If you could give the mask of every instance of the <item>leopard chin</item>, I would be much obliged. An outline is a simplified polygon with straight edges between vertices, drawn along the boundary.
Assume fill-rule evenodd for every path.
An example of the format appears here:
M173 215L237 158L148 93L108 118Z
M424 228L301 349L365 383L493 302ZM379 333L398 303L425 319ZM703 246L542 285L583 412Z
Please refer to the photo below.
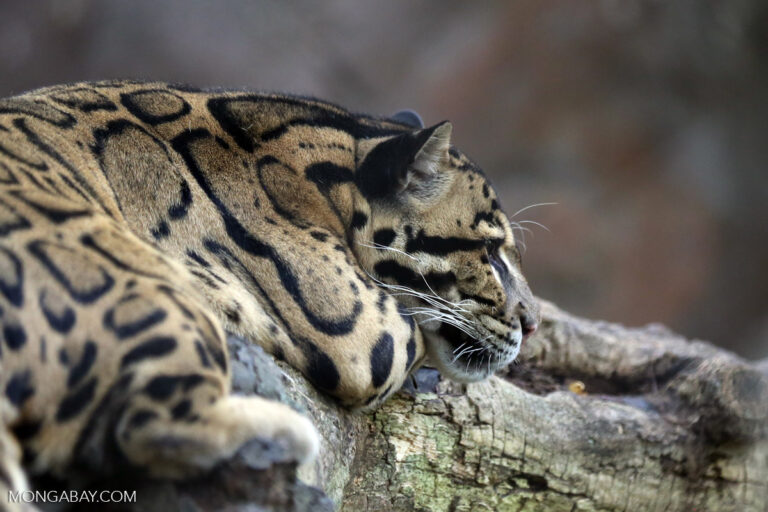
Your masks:
M493 344L483 340L474 339L452 325L442 323L437 330L423 330L426 343L426 349L431 363L446 377L452 380L463 383L476 382L487 378L513 362L519 353L522 340L520 331L507 333L503 348L499 348Z

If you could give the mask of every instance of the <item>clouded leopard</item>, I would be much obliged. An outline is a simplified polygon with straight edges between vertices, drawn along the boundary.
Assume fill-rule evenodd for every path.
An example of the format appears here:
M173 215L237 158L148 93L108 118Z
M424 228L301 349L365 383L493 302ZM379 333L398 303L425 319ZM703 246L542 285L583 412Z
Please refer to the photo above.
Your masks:
M285 406L258 397L231 396L224 330L244 336L302 371L315 385L350 407L371 407L391 395L426 357L448 377L466 382L483 378L515 359L523 339L536 329L538 310L520 270L520 258L511 226L482 170L450 144L451 125L445 121L425 129L413 112L385 118L356 115L327 102L287 95L199 90L160 83L114 81L49 87L0 101L0 419L0 487L24 489L24 472L63 475L72 467L113 471L127 465L160 477L182 478L198 474L231 455L250 438L282 439L298 461L313 456L319 443L311 423Z

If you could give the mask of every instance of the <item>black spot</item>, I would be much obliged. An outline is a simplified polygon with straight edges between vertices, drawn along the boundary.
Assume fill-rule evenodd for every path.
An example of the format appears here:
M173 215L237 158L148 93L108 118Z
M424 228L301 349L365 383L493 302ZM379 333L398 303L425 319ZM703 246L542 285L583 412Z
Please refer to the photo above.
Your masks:
M166 400L180 387L185 391L192 389L203 382L204 378L201 375L193 374L175 376L169 375L163 375L155 377L148 383L144 390L150 398L157 401Z
M221 137L217 136L216 135L215 139L219 146L227 152L230 148L229 144L223 139ZM247 168L247 163L246 166Z
M37 452L31 448L25 445L22 450L22 464L27 467L31 466L34 462L37 457Z
M67 268L63 269L66 259L73 260L83 260L83 254L66 247L39 240L28 243L27 248L49 272L66 290L74 300L80 303L87 304L95 302L112 288L115 282L111 275L101 266L89 267L89 278L87 282L71 279L72 276L66 273L72 269Z
M495 217L492 211L485 212L481 211L475 214L472 224L470 226L473 230L477 227L481 221L485 221L490 225L495 225Z
M94 398L97 382L96 377L93 377L77 391L69 394L62 400L56 414L56 420L59 422L64 422L73 418L83 411Z
M51 222L55 224L62 224L72 219L81 217L91 214L90 208L69 208L59 205L58 207L46 202L30 197L25 196L26 192L22 190L13 190L9 192L44 216ZM65 203L68 205L71 203Z
M17 439L22 442L35 436L40 430L42 426L42 421L38 420L23 420L20 422L15 424L12 428L12 432Z
M139 428L145 425L150 421L154 419L158 416L156 412L149 410L144 409L140 409L133 414L128 421L128 428Z
M177 119L187 114L191 111L191 107L183 98L164 89L152 89L121 94L121 102L132 114L145 123L152 125L156 125L169 122Z
M4 201L0 200L0 206L2 213L2 219L0 222L0 237L5 237L13 231L27 229L33 225L26 219L17 212L16 208L8 204ZM6 184L8 180L4 180L0 179L0 184ZM1 250L7 254L7 249L2 248ZM0 163L0 171L5 167ZM18 181L14 178L12 183L18 183Z
M414 361L416 350L416 346L415 337L412 332L412 335L409 340L406 347L407 357L406 364L405 366L407 372L411 367Z
M379 289L378 296L376 306L380 313L384 314L386 309L386 301L388 297L388 296L384 291L380 290Z
M168 224L165 220L160 220L157 225L150 230L150 234L157 240L159 240L168 237L170 234L170 228Z
M449 237L431 236L425 235L422 229L417 236L407 241L405 251L411 253L422 252L435 255L446 255L455 252L476 250L484 247L484 240L479 240L454 237Z
M210 360L204 346L200 340L195 340L194 344L200 360L203 367L210 368L211 366Z
M16 98L12 101L6 100L0 101L0 114L20 114L24 116L32 117L57 127L67 129L71 128L77 123L77 119L72 115L43 102L20 98Z
M171 410L171 415L174 420L178 420L182 419L190 413L192 407L192 403L189 399L185 399L180 402L175 406Z
M206 268L210 268L210 263L201 256L196 252L189 249L185 252L187 256L200 265Z
M176 388L177 381L177 377L163 376L159 377L156 377L149 382L144 391L153 399L158 401L167 399L172 395Z
M109 111L113 111L117 110L117 106L104 95L92 89L81 87L66 90L53 95L52 99L58 103L71 108L75 108L83 112L88 113L100 110Z
M317 231L311 231L310 234L312 237L321 242L325 242L328 238L328 234L323 232Z
M497 303L492 300L486 298L478 295L461 292L462 300L466 299L474 301L488 306L493 307L497 306Z
M21 307L23 303L23 268L20 259L12 252L4 247L0 247L0 267L4 272L0 273L0 291L10 303L17 307ZM3 256L7 257L7 261L3 261Z
M306 346L307 364L306 373L315 386L325 391L330 392L334 391L338 386L340 379L340 375L336 366L332 359L314 344L306 340Z
M210 335L206 335L201 329L198 329L198 333L203 339L206 345L207 350L217 365L225 372L227 371L227 359L225 354L223 341L219 337L215 335L216 329L207 316L203 316L203 319L208 327L208 333L212 333Z
M430 288L434 290L446 288L456 283L456 278L452 271L444 272L439 272L433 271L426 274L419 274L408 267L404 266L393 260L381 260L374 265L374 271L381 279L388 278L393 280L398 284L419 290L425 290L429 291Z
M353 179L353 172L349 169L330 162L320 162L311 165L306 168L305 172L306 178L315 183L319 190L326 195L333 186L343 183L350 183Z
M95 343L91 341L87 341L84 346L82 355L78 363L73 366L70 371L67 382L67 386L70 390L77 385L88 373L95 362L97 354L97 347Z
M41 336L40 341L40 359L42 363L46 363L47 361L47 345L46 340L44 336ZM0 353L1 355L1 350Z
M190 273L195 276L199 278L205 285L211 288L216 290L220 289L219 285L214 282L209 276L201 272L195 270L191 270Z
M74 310L70 307L66 305L59 305L60 312L54 311L55 306L48 301L46 290L44 290L40 293L39 300L39 306L50 327L59 333L66 334L72 329L76 321L76 315Z
M20 325L5 325L3 328L3 333L7 347L10 349L16 351L22 348L26 344L27 338L26 332Z
M209 99L207 105L210 112L220 125L235 141L242 149L250 153L255 149L256 144L251 134L246 131L242 125L240 116L230 108L230 104L238 99L223 97L218 97Z
M393 362L394 354L394 344L392 336L386 332L380 336L372 350L370 355L370 359L372 382L375 387L379 387L385 383L390 374Z
M178 220L184 218L187 214L192 201L192 194L188 182L183 179L181 186L179 202L173 205L168 208L168 215L171 220Z
M359 211L355 211L352 218L351 225L352 229L361 229L367 224L368 220L368 216L364 213Z
M6 386L5 395L12 405L20 408L24 403L27 400L34 395L35 390L31 382L31 374L30 370L24 370L26 371L14 373L9 380Z
M121 369L146 359L153 358L158 358L166 355L173 351L177 348L177 341L171 337L156 337L144 342L131 350L124 355L121 360Z
M120 307L120 303L118 306L108 309L104 315L103 320L103 324L105 328L115 333L119 340L135 336L140 333L150 329L165 320L167 316L167 311L160 309L155 309L140 318L118 324L115 321L115 309Z
M374 243L378 245L384 246L388 246L392 243L396 236L396 234L394 230L387 228L383 228L385 229L380 229L374 232L373 239Z

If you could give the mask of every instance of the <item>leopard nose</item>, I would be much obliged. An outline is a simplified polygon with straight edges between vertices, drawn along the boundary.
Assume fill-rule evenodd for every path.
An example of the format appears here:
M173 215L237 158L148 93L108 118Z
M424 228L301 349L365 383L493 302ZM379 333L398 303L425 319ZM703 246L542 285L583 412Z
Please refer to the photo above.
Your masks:
M524 341L537 330L538 325L536 316L528 310L523 302L519 302L517 307L518 317Z
M535 317L524 311L520 316L520 322L524 341L526 339L536 331L538 324Z

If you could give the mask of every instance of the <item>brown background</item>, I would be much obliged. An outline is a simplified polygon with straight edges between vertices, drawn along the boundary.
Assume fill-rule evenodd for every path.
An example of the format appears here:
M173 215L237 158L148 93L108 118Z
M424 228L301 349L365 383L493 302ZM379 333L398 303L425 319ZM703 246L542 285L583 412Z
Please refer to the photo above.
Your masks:
M406 106L418 110L428 123L452 119L456 144L481 164L494 180L509 214L529 204L555 201L557 205L530 209L518 216L548 225L550 233L531 225L536 235L527 237L524 267L535 292L578 314L634 325L660 321L687 335L710 340L750 357L768 357L768 2L755 0L644 0L574 0L497 2L328 0L323 2L144 0L1 1L0 6L0 96L58 82L119 77L156 79L204 85L292 91L330 99L354 110L386 115Z

